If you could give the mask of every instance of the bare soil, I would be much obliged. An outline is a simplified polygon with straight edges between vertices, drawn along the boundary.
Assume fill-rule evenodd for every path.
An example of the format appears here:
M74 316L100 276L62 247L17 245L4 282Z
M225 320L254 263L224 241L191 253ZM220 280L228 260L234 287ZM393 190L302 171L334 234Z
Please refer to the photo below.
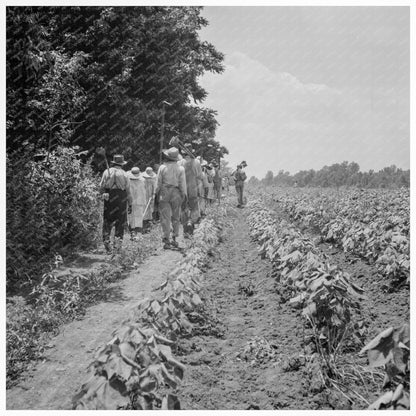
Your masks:
M218 321L211 330L180 341L179 358L187 367L183 381L177 390L182 409L235 409L357 409L366 407L362 402L351 403L336 392L324 389L315 368L307 363L302 319L299 312L282 303L272 273L272 265L258 255L257 245L250 240L246 219L248 209L233 209L230 213L224 240L218 247L218 254L213 257L204 275L205 288L202 297ZM143 298L153 296L152 290L163 282L164 276L181 257L181 252L159 250L138 269L112 288L114 295L111 300L91 307L83 319L64 326L60 334L52 340L44 362L38 364L33 372L17 386L7 391L7 409L70 409L72 397L79 388L95 351L111 338L111 334L127 317L130 309ZM362 312L370 321L370 333L374 333L391 325L400 324L409 318L409 291L404 287L397 291L388 290L388 282L381 281L371 265L349 258L333 247L321 245L322 250L331 256L331 262L340 264L347 271L358 278L354 280L368 292L369 299ZM375 384L369 391L371 400L377 396L378 388Z
M90 307L82 320L74 321L63 326L59 334L51 340L43 362L38 363L32 371L16 386L6 391L7 409L21 410L60 409L72 409L71 399L80 387L86 375L86 369L93 359L95 351L100 348L111 339L112 332L121 326L122 322L128 318L130 309L139 301L147 297L153 297L152 290L163 282L165 275L182 256L178 251L167 251L159 248L154 255L146 260L137 271L131 272L128 277L114 284L108 289L110 293L106 301ZM89 268L94 267L105 261L105 256L95 256L95 261L86 261L83 266ZM83 269L79 266L78 271Z

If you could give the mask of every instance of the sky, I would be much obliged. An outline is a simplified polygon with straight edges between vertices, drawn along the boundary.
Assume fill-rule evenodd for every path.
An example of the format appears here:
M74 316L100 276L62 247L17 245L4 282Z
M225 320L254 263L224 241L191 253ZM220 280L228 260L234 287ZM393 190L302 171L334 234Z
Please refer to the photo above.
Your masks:
M326 165L345 161L358 163L362 171L377 170L393 165L403 169L410 169L409 93L410 89L409 68L410 19L408 7L332 7L236 6L222 7L206 6L201 14L210 22L208 26L200 31L200 38L211 43L225 55L225 71L221 74L206 73L199 81L209 94L204 105L218 111L217 119L220 124L216 137L231 152L226 158L232 166L246 159L248 176L264 177L269 170L276 174L280 169L293 174L304 169L319 169Z

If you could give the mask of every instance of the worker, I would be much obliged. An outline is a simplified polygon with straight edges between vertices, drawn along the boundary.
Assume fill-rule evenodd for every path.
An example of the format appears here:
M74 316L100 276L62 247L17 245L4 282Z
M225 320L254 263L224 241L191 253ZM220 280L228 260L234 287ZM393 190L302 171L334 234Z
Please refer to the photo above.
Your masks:
M187 197L187 193L185 171L184 167L177 164L179 157L179 149L172 147L167 150L162 150L162 164L159 168L157 175L156 193L159 197L159 209L163 238L162 240L164 249L175 248L179 247L177 240L179 235L180 213L180 209L183 202ZM170 240L171 228L173 229L172 240Z

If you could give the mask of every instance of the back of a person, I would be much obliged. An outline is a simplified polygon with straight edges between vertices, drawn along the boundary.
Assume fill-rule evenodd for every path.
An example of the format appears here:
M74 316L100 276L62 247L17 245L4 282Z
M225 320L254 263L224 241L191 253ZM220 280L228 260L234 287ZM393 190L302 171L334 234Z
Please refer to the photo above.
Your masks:
M238 186L242 186L246 178L246 177L245 173L241 170L237 170L235 174L235 185Z
M120 189L125 190L126 188L126 177L128 176L126 172L122 169L117 167L110 167L108 171L108 173L106 181L104 186L108 189Z
M196 197L198 193L198 183L197 179L198 175L198 172L195 159L190 158L186 158L183 164L185 171L186 184L187 184L188 197Z
M181 168L176 162L168 161L166 162L160 166L159 170L159 174L161 175L162 186L164 185L178 187L179 185Z
M144 204L146 199L145 180L140 177L136 177L130 173L129 177L130 181L130 189L132 197L133 204Z
M222 178L221 180L220 170L217 168L215 168L214 179L214 185L219 188L221 186Z

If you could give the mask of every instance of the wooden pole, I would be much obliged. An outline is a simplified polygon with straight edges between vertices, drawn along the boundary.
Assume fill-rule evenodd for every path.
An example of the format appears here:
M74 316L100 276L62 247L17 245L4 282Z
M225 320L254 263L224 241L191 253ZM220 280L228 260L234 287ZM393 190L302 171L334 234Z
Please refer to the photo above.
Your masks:
M164 132L165 114L165 104L166 103L162 102L162 120L161 124L160 143L160 151L159 164L162 164L162 154L164 138Z

